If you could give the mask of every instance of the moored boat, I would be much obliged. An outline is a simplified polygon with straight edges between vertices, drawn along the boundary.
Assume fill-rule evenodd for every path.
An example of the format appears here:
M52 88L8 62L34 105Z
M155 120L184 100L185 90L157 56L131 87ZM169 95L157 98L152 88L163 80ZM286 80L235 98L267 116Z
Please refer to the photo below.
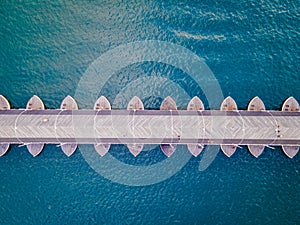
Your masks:
M34 95L35 96L31 97L27 103L26 108L26 110L44 110L45 108L45 107L42 101L38 96ZM44 144L42 143L27 143L26 146L30 154L35 157L40 154L44 147Z
M169 96L165 98L161 104L160 109L161 110L177 110L177 107L175 101ZM160 147L164 154L168 157L169 157L175 152L177 145L175 144L161 144Z
M177 145L175 144L160 144L160 147L164 154L168 157L169 157L175 152Z
M0 156L2 156L8 151L10 144L6 143L0 143Z
M237 105L233 98L229 96L228 97L224 99L221 105L220 110L223 111L234 111L238 110Z
M295 98L293 97L289 97L289 98L285 100L282 106L282 111L289 112L299 112L299 104ZM299 150L299 146L282 146L283 152L290 158L292 158L297 154Z
M249 102L247 110L250 111L265 111L265 106L262 100L257 96L255 97Z
M102 96L100 96L96 101L94 105L94 110L111 110L111 106L109 101L108 101L106 97ZM109 151L111 144L98 143L93 145L95 146L94 147L97 152L100 156L103 156Z
M105 96L100 96L96 101L94 105L94 110L111 110L111 105L110 103Z
M188 149L191 154L196 157L201 153L204 148L204 146L200 144L187 144Z
M202 101L196 96L192 98L189 102L187 108L187 110L194 110L203 111L204 109L204 105Z
M234 99L229 96L228 97L224 99L221 105L220 110L223 111L236 111L238 109L237 106L236 101L235 103ZM221 149L226 156L231 157L235 152L237 148L237 146L235 145L226 145L222 144L221 147Z
M144 106L142 101L141 100L141 99L136 96L134 96L129 102L127 106L127 110L144 110ZM131 144L127 144L127 146L131 154L136 157L143 149L144 145L142 144L137 143L133 143Z
M204 110L204 105L202 101L196 96L192 98L188 104L187 109L188 110L195 110L200 111ZM191 154L196 157L201 153L204 147L203 145L199 144L187 144L187 147Z
M65 143L61 144L61 147L63 151L65 154L66 155L69 157L70 156L74 153L77 147L77 144L75 143Z
M299 110L299 104L297 100L293 97L292 96L290 97L284 101L283 105L282 106L282 111L294 112L298 112Z
M247 110L250 111L265 111L265 106L262 100L257 96L256 96L249 102ZM264 145L249 145L247 146L250 152L253 156L257 158L257 157L261 155L264 149Z
M139 97L135 96L129 101L129 102L127 106L127 110L144 110L144 106L143 103Z
M0 110L10 110L10 105L7 99L2 95L0 95ZM10 144L8 143L0 143L0 156L2 156L8 151Z
M60 109L63 110L78 110L78 106L76 102L72 97L68 95L68 96L62 101ZM75 143L62 143L61 146L62 151L69 157L70 156L74 153L77 148L77 144Z
M34 95L29 99L28 103L27 101L26 109L29 110L43 110L45 109L44 105L42 101L38 96Z
M63 110L78 110L78 106L76 102L72 97L68 95L69 96L65 97L61 104L60 109Z
M7 99L2 95L0 95L0 110L9 110L10 109L10 105Z

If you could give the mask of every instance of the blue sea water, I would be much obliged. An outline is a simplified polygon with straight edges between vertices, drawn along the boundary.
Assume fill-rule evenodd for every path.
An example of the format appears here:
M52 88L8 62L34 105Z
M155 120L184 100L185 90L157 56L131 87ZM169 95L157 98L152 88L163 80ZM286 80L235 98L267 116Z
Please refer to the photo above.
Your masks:
M78 84L91 63L104 53L120 45L138 41L157 40L173 43L185 47L204 59L218 81L224 96L231 95L241 109L245 109L250 99L257 95L261 97L268 109L279 110L283 100L292 95L300 102L300 32L299 1L229 1L146 1L63 1L11 1L1 0L0 5L0 94L7 96L13 108L24 108L29 98L35 94L41 97L47 108L58 108L62 99L68 94L75 95ZM289 160L279 148L267 148L257 160L251 156L246 147L240 149L229 159L220 152L209 167L203 171L199 171L199 163L204 155L193 157L173 176L161 182L146 186L134 186L119 184L102 176L90 167L80 149L68 159L56 145L46 145L40 156L33 158L24 147L12 145L8 153L0 159L0 224L255 224L300 224L300 155ZM181 70L156 62L135 63L112 75L100 92L113 102L126 85L145 74L150 76L159 75L182 86L190 96L197 95L203 99L207 109L209 104L204 93ZM118 145L111 148L111 156L127 164L145 168L167 160L156 146L135 158L130 155L124 146ZM147 108L158 108L164 92L159 95L143 99ZM178 100L183 93L175 90L173 97ZM178 101L178 107L184 108L188 102ZM114 168L106 167L107 172L118 173ZM153 176L159 176L165 171L156 171ZM131 174L124 174L125 179L130 179ZM146 176L139 170L141 177Z

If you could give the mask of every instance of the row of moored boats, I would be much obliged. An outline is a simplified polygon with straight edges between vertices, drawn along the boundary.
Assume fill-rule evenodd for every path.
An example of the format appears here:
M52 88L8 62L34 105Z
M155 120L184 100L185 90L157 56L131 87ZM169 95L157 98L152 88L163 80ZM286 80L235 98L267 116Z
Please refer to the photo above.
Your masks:
M28 102L26 106L26 110L44 110L45 107L42 101L38 96L34 95ZM294 112L299 111L299 105L295 98L289 97L283 104L282 111ZM250 111L262 111L266 110L263 102L259 97L255 97L249 102L247 110ZM71 96L67 96L62 102L60 108L62 110L78 110L78 106L75 100ZM237 111L238 109L236 102L230 97L225 98L221 105L220 110L223 111ZM97 99L94 105L94 110L111 110L111 104L103 95ZM39 155L43 149L45 143L25 143L28 150L33 156ZM135 95L128 103L127 110L144 110L143 102ZM202 101L197 97L193 97L188 104L187 110L194 110L201 111L205 109ZM168 95L161 104L160 110L178 110L175 101ZM61 143L60 145L64 153L68 156L72 155L77 148L77 143ZM160 147L163 153L168 157L172 155L176 149L177 144L160 144ZM222 144L221 149L225 155L229 157L234 154L238 146L233 144ZM264 145L248 145L248 148L251 154L255 157L260 156L266 146ZM103 156L110 150L110 144L104 143L96 143L94 146L99 155ZM188 149L192 155L197 156L202 152L204 145L200 144L187 144ZM299 146L282 146L283 151L288 157L293 158L297 153L299 149ZM144 144L127 144L127 146L132 155L137 156L143 149ZM10 110L10 104L4 96L0 95L0 110ZM0 156L4 155L8 150L10 143L0 143Z

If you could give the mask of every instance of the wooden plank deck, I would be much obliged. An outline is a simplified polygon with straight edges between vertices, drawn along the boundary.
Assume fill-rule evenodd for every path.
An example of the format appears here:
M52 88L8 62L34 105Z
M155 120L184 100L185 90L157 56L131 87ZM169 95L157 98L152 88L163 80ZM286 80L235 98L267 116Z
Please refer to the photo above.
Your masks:
M234 111L230 112L214 111L204 111L166 110L162 111L158 110L143 110L139 111L117 110L73 110L0 110L0 143L86 143L93 144L97 143L122 144L138 143L149 144L166 144L170 143L183 144L199 143L204 144L233 144L246 145L250 144L279 145L300 145L300 112L262 111L264 112L248 111Z

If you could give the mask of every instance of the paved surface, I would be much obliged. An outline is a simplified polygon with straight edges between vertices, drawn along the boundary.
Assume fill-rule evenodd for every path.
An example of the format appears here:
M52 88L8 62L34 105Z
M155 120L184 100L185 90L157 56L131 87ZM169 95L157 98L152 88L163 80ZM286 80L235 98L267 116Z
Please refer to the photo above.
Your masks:
M129 143L143 143L147 144L158 143L180 143L184 144L191 143L216 144L238 144L242 145L253 144L278 145L300 145L300 112L291 112L269 111L260 112L250 111L227 112L215 111L171 111L149 110L138 111L116 110L109 111L79 110L74 111L64 110L2 110L0 113L0 142L13 143L120 143L128 144Z

